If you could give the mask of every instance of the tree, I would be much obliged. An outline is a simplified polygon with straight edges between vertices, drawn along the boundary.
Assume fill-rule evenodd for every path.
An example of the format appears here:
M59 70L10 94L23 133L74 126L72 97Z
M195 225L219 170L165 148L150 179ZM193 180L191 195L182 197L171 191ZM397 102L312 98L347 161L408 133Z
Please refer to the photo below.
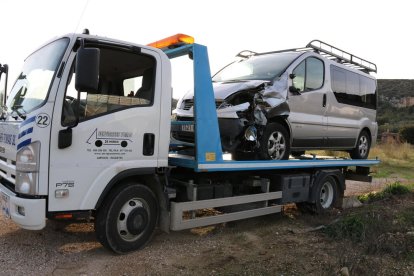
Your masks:
M400 131L400 134L405 141L411 144L414 144L414 125L409 125L411 126L407 126L403 127Z

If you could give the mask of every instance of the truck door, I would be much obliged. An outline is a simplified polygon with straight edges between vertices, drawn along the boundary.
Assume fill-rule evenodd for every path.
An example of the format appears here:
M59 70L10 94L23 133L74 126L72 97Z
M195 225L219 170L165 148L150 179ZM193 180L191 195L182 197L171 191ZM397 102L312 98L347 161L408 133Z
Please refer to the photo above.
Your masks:
M288 118L292 129L292 147L297 147L316 148L325 146L327 130L327 120L325 116L326 108L326 94L324 88L324 62L318 58L312 57L308 57L297 65L292 71L293 77L290 90L289 99L290 114Z
M98 48L100 52L99 83L97 91L81 91L79 102L74 84L76 71L75 64L76 54L75 50L70 56L64 71L55 102L55 108L51 133L50 152L49 196L48 211L55 211L93 209L101 192L113 177L126 170L137 169L146 170L157 167L158 145L159 137L161 80L160 76L161 68L160 56L155 52L150 50L131 47L126 48L121 45L98 45L94 42L93 47ZM72 128L72 140L71 145L65 148L59 148L59 132L73 125L77 112L79 116L79 124ZM86 201L85 197L95 199Z

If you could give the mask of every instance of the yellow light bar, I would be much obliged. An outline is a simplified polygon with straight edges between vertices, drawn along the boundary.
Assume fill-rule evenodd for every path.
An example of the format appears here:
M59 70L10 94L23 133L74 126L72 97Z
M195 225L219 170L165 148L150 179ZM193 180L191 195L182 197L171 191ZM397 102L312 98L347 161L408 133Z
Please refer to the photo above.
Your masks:
M193 44L194 42L194 38L190 36L183 34L178 34L171 36L155 42L148 44L148 46L149 46L161 49L170 47L171 46L178 46L184 44Z

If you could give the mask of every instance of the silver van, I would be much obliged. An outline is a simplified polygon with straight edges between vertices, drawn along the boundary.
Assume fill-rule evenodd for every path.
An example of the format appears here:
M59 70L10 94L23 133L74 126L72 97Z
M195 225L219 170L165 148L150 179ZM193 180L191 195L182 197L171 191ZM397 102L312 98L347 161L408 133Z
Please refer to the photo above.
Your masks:
M376 111L377 105L377 80L369 73L377 71L376 65L370 62L318 40L313 40L305 48L301 48L262 53L243 51L237 55L237 60L220 70L213 78L213 83L223 150L232 154L235 160L250 159L278 160L301 156L307 150L320 149L341 150L348 151L351 157L357 159L367 159L371 146L375 143L377 135ZM178 120L193 120L193 92L190 91L180 99L174 112ZM191 143L195 137L193 133L182 130L172 133L175 139Z

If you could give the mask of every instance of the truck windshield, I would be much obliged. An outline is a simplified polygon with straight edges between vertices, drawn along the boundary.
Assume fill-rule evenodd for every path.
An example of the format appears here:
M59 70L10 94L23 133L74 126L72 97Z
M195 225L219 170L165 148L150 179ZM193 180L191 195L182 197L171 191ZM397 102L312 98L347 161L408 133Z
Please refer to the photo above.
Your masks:
M53 78L62 58L69 41L66 37L55 41L43 47L31 55L26 59L22 71L18 77L11 91L6 104L8 110L17 110L18 114L25 114L35 109L45 102Z
M225 67L212 78L214 82L253 80L268 80L270 81L281 75L290 63L301 54L296 52L288 52L286 53L278 53L258 55L239 61L237 61Z

